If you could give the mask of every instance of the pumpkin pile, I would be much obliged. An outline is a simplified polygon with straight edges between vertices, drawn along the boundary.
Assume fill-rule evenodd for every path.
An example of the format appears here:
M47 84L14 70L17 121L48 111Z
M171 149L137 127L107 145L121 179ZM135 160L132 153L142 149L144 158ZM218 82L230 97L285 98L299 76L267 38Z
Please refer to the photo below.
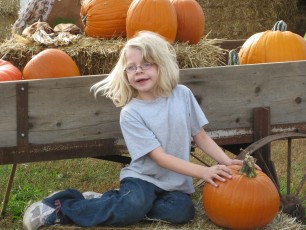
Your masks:
M270 223L274 219L278 212L280 207L280 197L276 187L268 176L261 171L255 169L255 165L254 158L247 153L242 167L237 165L228 166L232 169L233 177L225 182L216 181L219 187L215 187L208 183L205 183L203 190L203 206L206 213L213 223L219 226L231 229L239 229L243 230L260 228Z
M130 5L133 0L119 0L121 1L113 0L102 1L100 0L85 0L82 4L81 8L80 13L83 29L86 35L91 37L112 38L121 36L124 37L126 36L126 16L128 9Z
M191 44L197 44L201 38L204 34L205 22L205 17L202 8L198 2L191 0L171 0L171 2L175 8L177 14L177 18L178 26L176 36L176 40L182 42L188 42Z
M15 66L9 62L4 60L0 59L0 81L7 81L20 80L24 79L27 80L32 79L55 78L67 77L76 76L80 76L80 71L78 67L72 58L68 54L63 51L59 49L53 48L49 48L40 52L31 59L25 66L22 72Z
M239 58L240 64L251 64L260 63L281 62L306 60L306 40L299 35L289 31L287 31L287 26L285 22L281 20L277 22L272 29L264 32L260 32L255 34L248 38L242 46L239 52Z
M42 51L33 57L26 65L23 70L23 75L25 80L32 79L55 78L75 76L80 76L80 72L78 67L71 57L66 53L62 50L53 48L49 48Z
M84 31L86 36L104 38L110 38L123 37L132 38L138 31L147 30L158 33L166 38L169 42L173 43L174 41L187 42L191 44L197 44L204 34L205 19L203 10L197 1L193 0L123 0L119 2L114 0L103 1L97 0L85 0L82 5L80 13Z
M22 74L20 70L10 62L0 59L0 82L5 81L22 80Z
M130 6L128 11L126 20L127 24L126 28L127 32L127 38L131 38L139 31L143 30L147 30L152 31L158 33L166 38L171 43L175 40L177 29L177 18L175 8L169 0L159 0L155 1L149 0L134 0Z

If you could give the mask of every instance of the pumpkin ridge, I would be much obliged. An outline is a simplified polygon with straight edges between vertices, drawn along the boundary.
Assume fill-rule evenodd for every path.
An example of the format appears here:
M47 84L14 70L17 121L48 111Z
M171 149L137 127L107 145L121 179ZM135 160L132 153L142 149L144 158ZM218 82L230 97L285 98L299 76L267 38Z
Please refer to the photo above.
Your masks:
M144 0L138 1L134 0L131 4L127 12L126 23L126 33L128 39L134 36L137 32L145 30L154 32L159 34L165 38L168 42L173 43L175 39L177 30L177 21L176 12L174 7L170 1L160 0L156 1L148 0Z
M109 38L126 37L126 15L132 0L121 0L120 2L115 0L104 1L98 0L85 0L82 5L81 12L82 16L84 20L83 27L85 34L90 37Z
M205 16L202 8L198 2L193 0L171 0L171 2L174 7L176 11L178 24L177 27L176 40L182 42L187 42L190 44L196 44L199 42L205 31Z

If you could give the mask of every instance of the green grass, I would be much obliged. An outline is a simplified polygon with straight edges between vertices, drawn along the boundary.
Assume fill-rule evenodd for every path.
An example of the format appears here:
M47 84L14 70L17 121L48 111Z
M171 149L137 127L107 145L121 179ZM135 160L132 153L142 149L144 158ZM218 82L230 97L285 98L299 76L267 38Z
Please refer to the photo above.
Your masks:
M74 160L67 160L33 163L21 164L17 166L15 177L10 195L10 197L6 212L6 218L0 221L0 230L3 223L12 221L11 226L21 227L21 222L24 210L27 205L39 200L55 191L62 190L68 188L77 188L82 191L93 191L102 192L106 189L117 188L119 183L119 173L121 168L121 164L94 159L76 159ZM5 165L0 167L0 199L3 200L12 165Z
M292 145L292 157L291 155L292 160L291 167L292 172L291 174L292 178L290 186L291 188L291 194L295 192L297 187L301 181L306 171L306 139L302 139L298 140L293 140ZM287 186L287 141L278 141L273 143L271 157L275 165L276 173L277 173L280 185L281 194L284 195L288 192L286 188ZM306 197L306 186L304 185L300 193L300 197Z
M0 221L0 229L22 229L22 218L25 207L30 204L45 197L55 191L62 190L68 188L76 188L81 191L90 191L103 192L110 189L118 188L119 184L119 175L122 165L117 163L88 158L90 159L79 159L32 163L22 164L18 165L7 209L5 218ZM306 160L305 154L306 150L306 139L301 140L294 140L293 145L293 160L292 164L294 179L292 185L293 192L305 172ZM286 166L286 141L277 141L272 144L272 157L279 177L282 193L285 194ZM12 165L0 165L0 199L3 200ZM193 197L194 202L201 208L201 195L202 191L199 187ZM201 213L199 218L207 224L210 221ZM306 194L304 185L301 196L305 196ZM198 228L194 225L188 229L201 229L201 226ZM196 155L202 155L198 151ZM201 157L206 161L207 157ZM160 230L163 227L159 226Z

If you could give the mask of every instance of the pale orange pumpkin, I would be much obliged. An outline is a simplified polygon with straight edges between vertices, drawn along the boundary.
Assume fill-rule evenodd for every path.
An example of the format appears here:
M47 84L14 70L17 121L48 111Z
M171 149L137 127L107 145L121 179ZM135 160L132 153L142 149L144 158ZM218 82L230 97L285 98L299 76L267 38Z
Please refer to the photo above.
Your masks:
M78 67L72 58L68 54L63 51L59 49L54 48L50 48L42 51L33 57L26 65L23 70L24 79L31 79L54 78L67 77L76 76L80 76L80 72Z
M274 26L272 30L257 33L248 38L242 46L239 52L239 56L240 64L250 64L260 63L281 62L306 60L306 40L299 35L289 31L286 31L287 25L282 21L278 21Z
M208 183L204 184L203 195L203 205L205 212L212 222L219 226L231 229L239 229L243 230L260 228L270 223L277 214L280 206L280 197L276 187L268 176L261 171L255 169L254 159L247 154L243 167L236 165L228 166L232 169L233 177L225 182L216 181L219 187L215 187Z
M80 14L83 28L86 36L103 38L107 38L126 37L126 16L127 12L132 0L119 0L121 1L113 0L85 0L82 4Z
M127 38L131 38L138 32L143 30L150 31L157 33L164 37L171 43L175 41L176 34L177 30L177 19L176 12L174 7L169 0L134 0L131 4L127 13L126 26Z
M22 74L20 70L10 62L0 59L0 82L3 81L9 81L18 80L22 80Z
M202 8L198 2L194 0L171 0L171 4L172 3L176 10L178 27L177 28L176 40L182 42L187 42L191 44L197 44L201 38L204 34L205 28L205 18L204 13Z

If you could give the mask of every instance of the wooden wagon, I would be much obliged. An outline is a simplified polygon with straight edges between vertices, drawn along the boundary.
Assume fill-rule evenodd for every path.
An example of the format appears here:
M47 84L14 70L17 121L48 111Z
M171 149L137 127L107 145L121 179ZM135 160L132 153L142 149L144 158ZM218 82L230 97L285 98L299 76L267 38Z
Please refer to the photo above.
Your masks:
M115 107L110 100L103 97L95 98L89 90L93 84L105 77L105 75L96 75L56 79L30 80L0 83L0 165L9 164L13 165L6 192L1 213L4 216L17 164L21 163L79 158L92 157L129 164L129 157L123 154L126 150L119 126L119 117L120 109ZM205 129L219 145L241 157L246 152L254 153L258 159L258 163L279 188L278 179L270 155L270 142L281 139L288 139L288 163L287 193L291 194L290 188L291 168L291 138L306 138L306 61L293 62L215 67L204 68L186 69L180 71L181 83L189 87L193 92L210 122ZM301 184L294 195L298 197L305 180L305 174L301 180ZM299 213L304 217L303 206Z

